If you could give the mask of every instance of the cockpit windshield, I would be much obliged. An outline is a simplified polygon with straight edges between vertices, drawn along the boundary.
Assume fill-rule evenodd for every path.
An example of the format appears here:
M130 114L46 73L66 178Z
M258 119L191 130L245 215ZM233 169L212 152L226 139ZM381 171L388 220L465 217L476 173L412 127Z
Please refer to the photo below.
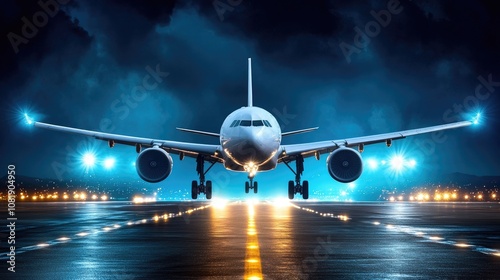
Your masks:
M268 127L272 127L269 121L265 120L235 120L231 123L230 127L244 126L247 127L252 126L257 127L264 126Z

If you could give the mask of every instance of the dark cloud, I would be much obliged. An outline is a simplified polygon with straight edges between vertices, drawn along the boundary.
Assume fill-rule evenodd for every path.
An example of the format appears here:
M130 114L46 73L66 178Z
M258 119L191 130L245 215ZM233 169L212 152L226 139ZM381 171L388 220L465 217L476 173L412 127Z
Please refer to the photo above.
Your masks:
M319 125L321 131L286 139L290 142L314 141L398 130L448 122L444 114L458 105L469 108L471 97L485 110L487 125L478 129L447 133L449 139L443 144L436 144L436 150L425 159L448 172L458 171L479 174L498 174L498 113L498 86L481 100L474 96L479 76L499 82L500 12L495 1L456 2L452 1L400 1L401 13L391 15L390 23L347 61L340 47L342 42L355 46L356 26L362 29L375 18L371 15L387 8L388 1L313 1L180 1L69 1L27 42L19 45L17 54L7 36L11 32L22 35L23 17L32 20L34 14L42 10L37 1L5 1L0 17L1 45L0 86L2 90L4 109L2 130L13 132L1 138L2 162L15 161L25 166L27 175L54 177L52 162L67 163L67 145L76 152L80 138L44 131L27 131L15 122L17 108L30 107L47 122L92 129L103 129L103 120L113 132L177 140L209 142L215 140L176 132L176 126L207 130L217 132L226 115L246 104L246 57L253 57L255 104L275 114L287 112L295 117L282 123L287 131ZM147 67L157 67L170 74L142 98L133 98L133 91L148 73ZM184 183L183 171L188 170L194 179L194 166L177 162L172 178ZM129 161L135 157L128 149L117 152ZM324 162L310 164L325 172ZM226 8L222 18L220 7ZM431 136L421 136L422 141Z

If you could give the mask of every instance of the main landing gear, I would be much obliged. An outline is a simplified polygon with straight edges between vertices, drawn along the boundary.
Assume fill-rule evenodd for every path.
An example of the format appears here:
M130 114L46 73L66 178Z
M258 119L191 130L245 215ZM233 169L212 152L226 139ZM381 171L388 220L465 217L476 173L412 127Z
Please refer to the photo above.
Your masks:
M295 158L296 166L296 170L294 170L290 167L288 163L291 162L284 162L289 169L295 174L295 182L293 181L289 181L288 184L288 195L289 199L293 199L295 194L299 193L300 194L301 194L303 199L308 199L309 197L309 186L308 181L303 181L301 185L301 176L304 169L303 163L304 161L303 157L300 155Z
M192 195L192 199L197 199L199 194L204 193L207 199L211 199L212 197L212 181L209 180L205 182L205 177L206 173L210 170L215 163L214 161L209 161L211 164L209 168L205 171L204 169L204 165L205 159L202 155L198 155L197 160L196 158L197 165L196 170L199 176L199 183L198 185L198 181L194 180L193 179L191 189Z
M256 193L258 192L258 184L255 180L254 182L253 179L255 177L248 176L249 179L250 180L245 182L245 193L249 193L250 189L253 189L253 192Z

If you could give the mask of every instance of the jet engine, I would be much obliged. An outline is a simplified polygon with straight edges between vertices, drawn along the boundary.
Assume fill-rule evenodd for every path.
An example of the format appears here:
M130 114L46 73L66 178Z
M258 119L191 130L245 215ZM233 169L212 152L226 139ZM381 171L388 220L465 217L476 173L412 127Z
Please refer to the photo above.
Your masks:
M169 176L172 170L173 166L173 161L169 153L162 149L158 147L153 147L143 150L138 156L136 162L136 167L138 175L144 180L151 183L155 183L159 182L163 180Z
M363 166L362 160L361 156L359 152L353 149L345 147L341 147L331 152L327 159L327 167L330 174L332 178L340 182L344 183L348 183L354 181L359 178L362 172Z

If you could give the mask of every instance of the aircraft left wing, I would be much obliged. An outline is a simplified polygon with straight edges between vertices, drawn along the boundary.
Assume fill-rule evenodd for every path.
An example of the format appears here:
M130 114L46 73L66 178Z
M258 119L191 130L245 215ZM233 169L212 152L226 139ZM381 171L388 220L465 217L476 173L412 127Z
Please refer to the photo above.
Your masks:
M89 136L101 140L108 141L109 145L113 146L115 143L139 147L150 147L157 146L166 150L167 152L175 154L183 154L187 156L194 157L200 154L212 157L214 160L221 161L219 150L220 150L220 145L214 145L173 141L138 137L116 134L106 133L69 127L62 126L39 122L31 121L27 116L28 123L36 127L69 133Z
M298 144L282 145L283 152L280 161L287 161L299 155L306 157L331 152L340 147L353 147L385 142L389 144L394 140L400 139L415 135L428 133L438 131L451 129L473 125L478 123L480 115L478 114L472 121L464 121L440 125L422 128L401 131L367 136L325 141Z

